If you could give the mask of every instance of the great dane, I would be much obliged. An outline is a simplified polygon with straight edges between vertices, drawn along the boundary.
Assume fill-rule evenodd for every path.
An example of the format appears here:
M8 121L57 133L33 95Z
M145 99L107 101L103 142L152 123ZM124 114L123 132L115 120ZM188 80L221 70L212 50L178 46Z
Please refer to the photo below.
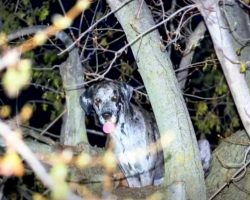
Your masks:
M132 87L124 83L109 81L104 81L90 87L81 95L80 100L81 107L82 107L87 115L94 111L103 127L104 132L109 134L114 145L114 152L120 168L123 173L129 187L141 187L149 185L159 185L163 182L164 174L164 161L163 152L159 140L159 132L154 118L146 111L130 103L133 91ZM153 151L148 150L153 146Z

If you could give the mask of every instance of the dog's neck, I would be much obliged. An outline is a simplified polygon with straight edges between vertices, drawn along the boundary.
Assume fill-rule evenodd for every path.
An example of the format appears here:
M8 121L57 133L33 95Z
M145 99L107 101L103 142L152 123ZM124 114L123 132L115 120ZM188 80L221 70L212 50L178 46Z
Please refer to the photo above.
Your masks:
M123 107L120 111L119 113L119 117L117 122L117 126L120 127L124 126L125 124L129 124L128 121L133 120L134 113L133 112L132 105L128 104L128 105Z
M119 114L119 117L116 126L116 130L113 136L112 134L112 137L116 138L114 139L124 140L122 139L127 140L126 138L128 137L130 138L132 137L128 135L130 134L134 134L134 130L132 129L138 129L138 123L135 123L135 121L142 120L144 119L139 118L134 112L135 109L136 111L136 106L130 105L129 107L123 108ZM139 124L141 124L140 122Z

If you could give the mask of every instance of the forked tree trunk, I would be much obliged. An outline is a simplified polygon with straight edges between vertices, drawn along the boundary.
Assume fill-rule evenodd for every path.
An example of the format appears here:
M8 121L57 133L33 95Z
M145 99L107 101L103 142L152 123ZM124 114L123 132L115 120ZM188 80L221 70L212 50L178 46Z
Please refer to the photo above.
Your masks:
M175 76L172 65L167 53L160 51L160 35L156 30L146 35L131 46L140 73L142 77L152 105L153 109L161 135L162 143L164 147L165 167L165 186L170 186L165 195L167 199L179 199L178 191L185 191L181 198L196 200L206 199L204 178L203 173L199 159L198 149L194 131L188 112ZM115 14L123 29L126 34L129 43L139 35L155 25L150 11L144 1L132 1L119 10ZM125 0L106 0L113 11L117 9Z

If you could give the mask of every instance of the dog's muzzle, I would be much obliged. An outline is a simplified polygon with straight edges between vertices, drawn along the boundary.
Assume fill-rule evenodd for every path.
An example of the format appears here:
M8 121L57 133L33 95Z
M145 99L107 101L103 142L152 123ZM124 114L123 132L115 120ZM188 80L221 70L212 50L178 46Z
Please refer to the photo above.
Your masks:
M108 120L112 117L112 113L110 112L106 112L102 113L102 116L104 120Z
M116 125L117 122L117 118L110 112L103 112L101 115L101 117L100 122L101 122L103 126L102 129L103 127L103 132L107 134L114 132Z
M104 111L102 112L101 112L99 116L99 121L100 119L101 124L105 124L107 122L111 122L115 124L116 124L118 120L117 113L115 113L111 111Z

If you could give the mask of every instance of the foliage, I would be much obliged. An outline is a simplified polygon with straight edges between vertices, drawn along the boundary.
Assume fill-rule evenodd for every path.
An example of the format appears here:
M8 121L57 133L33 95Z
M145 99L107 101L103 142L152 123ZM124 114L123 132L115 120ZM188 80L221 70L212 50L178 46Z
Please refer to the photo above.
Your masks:
M3 78L3 85L6 92L9 97L15 97L19 95L20 90L29 84L31 75L31 64L29 60L21 60L18 66L8 68Z
M209 134L217 137L217 135L225 137L230 135L241 126L230 92L213 49L210 37L205 37L199 47L196 48L196 52L192 62L192 66L189 70L188 84L185 89L186 100L197 134ZM124 34L117 22L112 17L95 26L92 32L88 34L77 44L85 70L85 77L87 81L91 81L96 78L105 73L105 78L122 80L129 83L135 87L134 101L147 109L150 103L146 97L144 88L136 67L136 58L133 57L129 48L113 62L109 72L110 64L115 52L124 45ZM60 57L56 48L63 49L54 39L52 48L49 42L44 46L36 50L25 53L22 57L33 61L31 70L31 65L26 63L23 67L10 67L4 73L2 80L8 95L12 97L18 94L20 90L31 84L40 90L42 102L40 106L44 112L49 113L51 122L64 110L65 96L63 91L62 82L58 68L58 65L64 61L67 55ZM44 1L38 6L34 7L31 0L23 0L19 1L6 1L0 5L0 19L9 19L3 20L1 30L8 34L22 27L30 26L47 22L48 18L52 15L51 10L51 6L54 1ZM175 40L176 32L166 31L166 27L179 28L180 15L170 25L168 24L159 28L163 39L163 44L167 50L172 49L173 64L178 66L181 49L184 45L186 38L185 34ZM52 168L50 174L57 184L52 194L53 199L61 199L69 189L65 181L69 170L67 163L55 163ZM0 158L2 168L0 168L1 175L7 175L12 174L18 176L22 176L24 171L23 165L19 155L14 152L9 152ZM90 16L83 18L86 24L91 23L106 15L107 11L107 7L103 6L101 2L97 2L95 6L99 9L95 12L91 9ZM28 104L22 108L18 118L25 122L29 121L37 105L33 107ZM116 166L114 155L107 151L103 158L104 168L108 171L112 171ZM91 164L91 157L87 154L82 153L76 160L76 166L81 168ZM0 118L5 119L10 118L13 108L9 105L5 104L0 107ZM159 14L160 5L154 5L150 2L151 8L154 12L156 21L164 17ZM247 68L246 64L242 63L240 71L245 74ZM41 192L44 188L34 185L32 189ZM69 32L76 38L77 34L73 27ZM45 199L42 195L36 194L33 199ZM81 29L79 24L80 33L85 27ZM30 77L32 73L32 80Z
M62 85L60 74L58 69L54 69L51 67L57 63L62 62L63 57L58 57L55 49L49 49L45 47L40 49L40 52L36 51L30 51L24 54L23 56L33 61L32 66L32 84L42 89L45 93L41 96L45 101L41 105L43 111L48 111L49 105L45 102L52 102L49 104L53 104L54 109L51 109L51 121L63 110L64 96L63 92L61 91ZM34 6L32 1L28 0L23 0L18 2L14 1L7 1L0 5L0 19L9 19L2 21L2 31L7 34L15 31L22 27L36 25L36 23L46 22L49 16L50 8L54 1L43 1L40 6L39 3ZM13 97L18 95L21 88L25 86L26 88L30 81L31 72L31 68L27 66L28 67L23 67L9 68L5 74L3 78L3 84L6 89L8 96ZM46 88L51 90L44 91ZM45 68L48 70L43 70Z
M198 134L212 134L213 137L226 137L230 135L241 126L238 114L235 107L227 84L222 71L214 53L211 46L211 41L209 41L209 38L205 38L202 42L200 46L196 48L196 53L193 59L193 64L200 63L205 63L203 64L199 64L195 69L191 69L191 77L189 77L190 81L187 87L187 92L193 94L186 97L189 107L195 110L190 111L193 122Z
M52 120L56 118L62 111L63 110L64 98L64 94L62 91L62 82L60 74L58 69L53 69L52 66L56 65L57 62L62 62L62 61L61 57L56 56L57 54L54 50L50 50L46 49L44 53L42 53L42 58L38 58L40 59L36 61L38 62L40 66L38 67L34 67L32 76L33 78L33 83L36 85L42 86L41 89L44 90L42 97L45 101L41 105L44 112L48 112L49 105L45 102L51 102L49 103L53 105L53 109L50 109L51 113L51 115L50 119ZM41 65L41 63L46 63L46 65Z
M6 33L10 33L19 28L25 26L30 26L35 25L39 22L40 23L46 21L49 16L49 10L51 5L54 1L55 0L49 1L45 1L41 3L43 4L36 7L35 8L30 0L22 0L17 2L15 1L2 1L1 5L0 6L0 19L2 20L2 24L1 30L5 32ZM7 20L3 20L1 19L9 19Z

